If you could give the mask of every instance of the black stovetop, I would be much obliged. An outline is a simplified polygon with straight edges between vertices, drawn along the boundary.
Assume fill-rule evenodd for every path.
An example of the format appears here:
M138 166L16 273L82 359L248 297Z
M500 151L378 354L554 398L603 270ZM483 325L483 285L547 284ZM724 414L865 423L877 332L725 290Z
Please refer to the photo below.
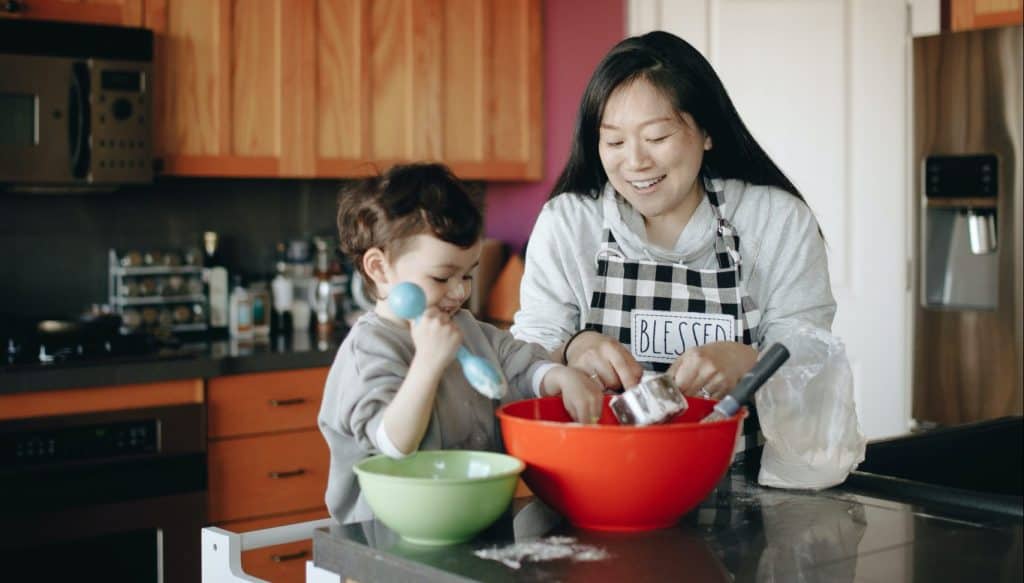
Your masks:
M0 364L18 368L31 368L65 364L108 363L150 356L180 348L181 342L172 337L162 338L146 333L122 334L117 327L90 325L72 320L40 320L18 319L9 317L0 318ZM51 330L54 326L64 326L57 331Z

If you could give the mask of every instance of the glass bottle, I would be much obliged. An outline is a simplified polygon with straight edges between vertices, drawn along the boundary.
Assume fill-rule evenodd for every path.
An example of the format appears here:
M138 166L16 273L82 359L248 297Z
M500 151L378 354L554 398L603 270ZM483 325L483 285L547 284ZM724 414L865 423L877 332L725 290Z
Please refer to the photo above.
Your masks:
M207 291L209 324L211 331L216 334L222 334L227 331L229 323L229 287L228 272L220 252L218 234L212 231L206 231L203 236L204 245L203 268L203 277Z
M250 296L243 284L241 277L236 275L234 279L234 286L230 298L230 337L237 339L244 340L253 338L254 333L252 304Z
M278 252L278 258L275 266L276 274L271 283L273 302L272 334L279 335L290 335L292 328L292 314L291 309L294 297L294 288L292 280L287 274L288 268L286 260L284 243L279 243L277 248Z

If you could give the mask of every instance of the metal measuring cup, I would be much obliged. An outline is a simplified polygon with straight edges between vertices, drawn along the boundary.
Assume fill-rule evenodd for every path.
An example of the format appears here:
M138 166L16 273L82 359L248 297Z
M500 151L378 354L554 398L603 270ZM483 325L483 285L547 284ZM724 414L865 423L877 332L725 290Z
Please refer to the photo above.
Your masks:
M674 384L670 374L661 374L643 379L635 386L612 398L608 405L621 425L645 426L662 422L686 410L688 406L686 399Z

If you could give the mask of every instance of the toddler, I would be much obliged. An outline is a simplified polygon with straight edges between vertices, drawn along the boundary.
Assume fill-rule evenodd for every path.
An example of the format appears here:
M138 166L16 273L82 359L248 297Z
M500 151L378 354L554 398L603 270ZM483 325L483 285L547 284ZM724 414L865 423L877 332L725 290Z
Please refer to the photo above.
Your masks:
M367 520L374 516L361 495L352 465L378 451L396 459L420 450L451 449L495 450L496 421L492 401L470 387L455 356L460 344L491 363L509 383L508 400L561 394L565 407L576 422L595 422L600 413L603 395L599 384L579 370L552 363L544 347L514 339L509 333L477 320L461 307L470 294L474 272L480 258L483 221L479 207L462 184L441 164L414 164L394 167L382 176L363 180L341 195L337 221L342 249L361 273L369 293L376 299L375 309L358 318L342 344L329 373L317 422L332 452L325 502L332 516L342 524ZM402 282L416 283L425 292L427 308L414 324L393 314L387 300L390 288Z

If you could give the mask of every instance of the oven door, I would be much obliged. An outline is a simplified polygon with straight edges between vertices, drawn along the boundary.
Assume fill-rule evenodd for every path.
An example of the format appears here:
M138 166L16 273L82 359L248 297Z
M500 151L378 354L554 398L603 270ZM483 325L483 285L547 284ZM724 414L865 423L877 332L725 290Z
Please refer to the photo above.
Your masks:
M207 461L204 438L205 410L202 405L194 404L5 421L0 424L0 573L5 581L70 581L197 582L200 578L200 532L206 521Z
M65 183L83 181L88 170L88 141L89 137L88 90L89 76L85 62L67 58L0 54L0 182Z
M0 560L6 581L112 581L194 583L200 580L200 534L206 515L205 492L188 492L159 497L71 508L29 515L5 516L0 541Z

